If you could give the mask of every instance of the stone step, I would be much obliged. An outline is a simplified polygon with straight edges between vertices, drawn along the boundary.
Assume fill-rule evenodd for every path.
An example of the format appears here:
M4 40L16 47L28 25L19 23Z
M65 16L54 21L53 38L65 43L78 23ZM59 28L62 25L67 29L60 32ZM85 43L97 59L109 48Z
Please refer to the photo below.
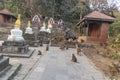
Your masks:
M6 72L13 66L9 65L1 71L0 72L0 77L5 76Z
M32 57L30 56L34 53L35 49L28 49L30 50L26 53L2 53L2 55L12 57L27 58Z
M12 79L16 74L19 69L20 69L21 65L20 63L12 63L14 64L10 64L12 65L6 68L6 69L2 71L3 73L3 74L0 78L0 80L12 80Z
M0 54L0 60L3 59L3 55Z
M7 57L0 60L0 71L1 71L6 68L9 64L9 58Z

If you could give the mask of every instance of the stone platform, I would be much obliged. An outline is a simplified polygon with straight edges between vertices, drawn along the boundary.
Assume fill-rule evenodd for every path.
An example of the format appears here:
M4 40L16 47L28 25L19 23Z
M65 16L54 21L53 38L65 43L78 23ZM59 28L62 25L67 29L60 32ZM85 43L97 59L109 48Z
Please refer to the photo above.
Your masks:
M0 53L1 54L5 56L14 57L27 58L32 57L30 56L34 53L35 49L29 49L29 51L25 53L16 53L18 52L14 53Z
M24 41L4 41L0 47L0 52L13 52L11 53L17 52L24 53L28 51L29 49L29 45Z

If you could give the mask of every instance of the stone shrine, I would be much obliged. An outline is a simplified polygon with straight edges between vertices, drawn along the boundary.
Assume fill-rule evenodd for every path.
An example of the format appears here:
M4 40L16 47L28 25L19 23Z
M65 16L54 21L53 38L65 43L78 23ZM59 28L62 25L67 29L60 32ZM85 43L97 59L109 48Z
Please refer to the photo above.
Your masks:
M30 21L28 21L28 26L27 24L28 28L27 26L24 36L25 39L27 44L29 44L29 46L39 46L39 42L35 39L35 34L30 26L30 24L31 26Z
M23 32L24 31L20 30L20 15L19 13L17 21L15 23L15 28L11 30L11 35L9 35L7 40L10 41L24 41L23 35L22 37Z
M2 47L1 45L0 48L1 52L9 52L16 53L16 52L20 53L24 53L28 51L28 47L29 47L26 43L23 37L23 32L24 31L20 30L20 22L21 24L20 19L20 15L19 13L18 18L15 23L15 28L11 30L11 35L9 35L7 40L2 43Z
M33 34L32 28L30 26L30 21L28 21L28 26L27 24L28 27L26 29L25 34Z
M46 22L43 22L43 26L41 27L40 31L46 32L46 28L47 30L46 26L47 27L45 23Z

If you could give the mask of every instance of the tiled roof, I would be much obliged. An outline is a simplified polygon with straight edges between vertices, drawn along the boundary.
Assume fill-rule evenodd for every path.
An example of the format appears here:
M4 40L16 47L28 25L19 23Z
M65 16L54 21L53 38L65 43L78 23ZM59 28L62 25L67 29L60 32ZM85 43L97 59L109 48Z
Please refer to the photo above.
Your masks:
M12 15L14 14L12 13L7 9L4 9L0 11L1 14Z
M11 13L8 9L4 9L0 11L0 14L12 16L13 18L18 19L12 14L14 13Z
M105 14L101 13L97 11L94 11L90 13L83 18L89 19L93 18L91 19L97 19L110 20L114 20L116 19L112 17Z

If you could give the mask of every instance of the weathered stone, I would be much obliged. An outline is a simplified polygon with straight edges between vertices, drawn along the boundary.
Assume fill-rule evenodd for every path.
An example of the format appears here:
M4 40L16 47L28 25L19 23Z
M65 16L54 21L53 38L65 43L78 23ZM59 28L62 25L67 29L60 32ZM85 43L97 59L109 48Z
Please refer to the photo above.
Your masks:
M4 70L9 64L9 58L3 58L2 54L1 56L0 54L1 59L0 62L0 71Z
M4 41L3 45L2 43L1 51L4 52L2 51L7 52L8 49L8 52L14 51L12 52L18 51L16 52L24 53L28 51L29 47L27 43L23 41L18 42L20 41ZM3 50L4 48L5 50L6 51ZM14 48L14 49L13 50L13 48Z
M49 43L50 35L51 37L50 33L44 32L39 32L38 34L38 38L39 42L47 44Z

